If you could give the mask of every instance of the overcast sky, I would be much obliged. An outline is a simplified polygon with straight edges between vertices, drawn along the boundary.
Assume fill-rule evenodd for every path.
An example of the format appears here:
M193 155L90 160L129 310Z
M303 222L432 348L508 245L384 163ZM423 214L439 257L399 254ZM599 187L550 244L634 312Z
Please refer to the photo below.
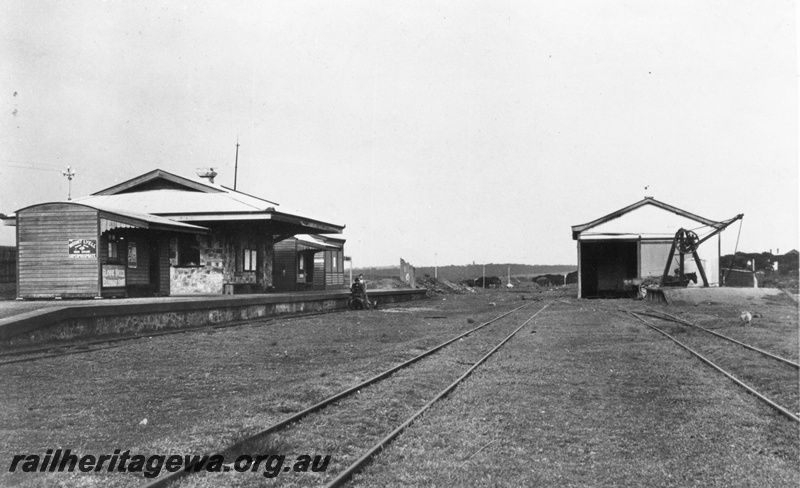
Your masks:
M30 204L66 199L68 182L60 173L68 164L78 173L72 183L72 197L82 196L157 168L192 177L198 167L214 166L221 184L233 186L235 143L240 141L238 189L281 203L280 210L347 226L343 237L356 265L395 265L401 257L416 265L517 262L531 264L573 264L578 259L569 226L585 223L649 196L713 220L724 220L744 212L739 251L786 251L798 247L798 109L796 9L792 1L430 1L212 1L161 2L4 0L0 5L0 212L9 213ZM738 223L723 234L723 253L733 252ZM13 245L13 233L4 227L0 243Z

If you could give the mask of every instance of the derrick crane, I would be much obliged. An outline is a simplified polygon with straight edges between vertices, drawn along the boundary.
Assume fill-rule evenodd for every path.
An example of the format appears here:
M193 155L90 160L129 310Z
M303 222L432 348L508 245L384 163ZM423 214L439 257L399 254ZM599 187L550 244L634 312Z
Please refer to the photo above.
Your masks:
M661 286L685 286L688 282L684 274L684 255L691 254L694 258L699 273L702 279L704 288L709 286L702 263L697 252L699 245L722 231L736 221L743 218L743 214L740 214L735 217L722 222L717 226L707 235L701 238L694 231L681 228L675 234L661 281ZM679 273L677 281L669 281L671 264L676 251L679 253Z

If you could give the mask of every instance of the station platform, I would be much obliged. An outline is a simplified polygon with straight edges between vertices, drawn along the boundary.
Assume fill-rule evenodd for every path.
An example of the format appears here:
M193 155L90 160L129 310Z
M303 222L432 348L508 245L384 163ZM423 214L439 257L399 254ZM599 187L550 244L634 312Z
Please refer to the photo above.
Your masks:
M348 290L241 295L206 295L90 300L60 300L0 301L0 346L26 345L91 336L106 336L136 334L165 330L228 323L282 315L346 309L350 295ZM369 297L381 304L423 299L426 295L426 289L396 289L392 290L369 290Z

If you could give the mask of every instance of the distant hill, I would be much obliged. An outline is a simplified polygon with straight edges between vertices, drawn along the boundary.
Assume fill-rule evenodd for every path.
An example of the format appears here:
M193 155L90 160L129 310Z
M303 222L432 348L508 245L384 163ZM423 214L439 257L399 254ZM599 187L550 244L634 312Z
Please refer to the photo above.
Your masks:
M511 276L517 278L530 278L544 274L565 274L577 270L577 265L532 265L507 263L503 264L490 263L485 265L486 276L498 276L505 281L510 266ZM468 279L473 279L481 277L483 273L484 265L474 264L476 265L451 265L438 267L438 277L457 282ZM388 277L401 275L400 266L394 267L376 267L354 268L354 274L362 273L372 277ZM434 276L434 267L416 267L416 277Z

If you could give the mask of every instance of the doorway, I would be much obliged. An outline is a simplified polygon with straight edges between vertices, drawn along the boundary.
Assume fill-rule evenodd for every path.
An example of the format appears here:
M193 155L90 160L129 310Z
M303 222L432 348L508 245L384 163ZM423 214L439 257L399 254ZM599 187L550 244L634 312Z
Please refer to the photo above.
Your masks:
M636 278L638 274L638 241L609 240L611 241L581 241L581 294L582 298L608 298L626 296L623 280Z

